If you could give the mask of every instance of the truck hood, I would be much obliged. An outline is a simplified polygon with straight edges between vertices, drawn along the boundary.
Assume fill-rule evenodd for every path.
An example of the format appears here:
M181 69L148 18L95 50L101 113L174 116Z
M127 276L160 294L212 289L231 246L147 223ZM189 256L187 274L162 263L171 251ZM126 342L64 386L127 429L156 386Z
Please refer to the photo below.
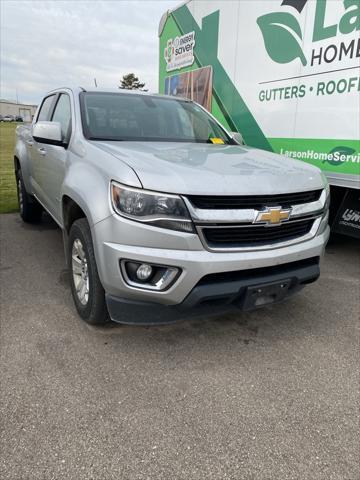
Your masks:
M96 142L97 147L121 160L135 171L142 185L146 189L171 193L201 195L229 195L274 194L289 193L323 188L324 184L320 170L303 162L254 148L234 145L220 145L189 143L148 142ZM113 178L119 182L122 178Z

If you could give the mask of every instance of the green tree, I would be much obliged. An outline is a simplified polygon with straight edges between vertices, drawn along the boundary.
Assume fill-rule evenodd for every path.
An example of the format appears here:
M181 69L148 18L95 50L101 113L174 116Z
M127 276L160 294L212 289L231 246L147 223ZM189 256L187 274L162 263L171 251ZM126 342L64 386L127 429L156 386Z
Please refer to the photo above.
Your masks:
M125 89L134 90L132 89L139 90L144 90L145 83L140 82L138 77L136 77L134 73L131 73L124 75L119 86L120 89Z

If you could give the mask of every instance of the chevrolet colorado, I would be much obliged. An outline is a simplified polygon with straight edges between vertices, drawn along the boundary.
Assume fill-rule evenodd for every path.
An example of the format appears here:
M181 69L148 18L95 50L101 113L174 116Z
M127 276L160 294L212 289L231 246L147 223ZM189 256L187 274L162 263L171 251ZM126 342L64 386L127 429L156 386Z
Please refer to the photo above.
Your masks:
M79 315L88 323L101 324L109 320L126 323L154 323L175 320L186 309L197 312L236 308L251 309L282 300L318 278L320 259L329 236L328 220L329 190L325 176L316 168L302 162L242 145L238 134L230 134L202 107L189 100L140 92L87 90L80 88L59 88L43 98L31 126L18 126L14 160L21 218L26 222L38 222L44 208L62 229L73 298Z

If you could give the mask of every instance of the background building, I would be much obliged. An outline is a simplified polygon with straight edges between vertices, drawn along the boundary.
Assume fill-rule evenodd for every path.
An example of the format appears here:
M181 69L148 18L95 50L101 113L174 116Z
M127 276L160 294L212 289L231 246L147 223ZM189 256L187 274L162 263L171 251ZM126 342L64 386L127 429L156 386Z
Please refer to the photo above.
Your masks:
M24 104L6 100L0 99L0 115L5 116L5 115L20 116L27 122L31 121L36 111L37 105Z

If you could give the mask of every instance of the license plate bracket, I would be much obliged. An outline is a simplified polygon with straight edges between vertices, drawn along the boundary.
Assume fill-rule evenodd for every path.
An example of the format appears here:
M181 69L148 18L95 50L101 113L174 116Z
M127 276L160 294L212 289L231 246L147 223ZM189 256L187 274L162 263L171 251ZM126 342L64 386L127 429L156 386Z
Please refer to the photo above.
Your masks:
M281 301L288 293L289 288L291 283L291 279L283 279L285 280L270 283L260 284L253 286L248 287L245 296L243 304L243 310L250 310L254 309L277 302Z

